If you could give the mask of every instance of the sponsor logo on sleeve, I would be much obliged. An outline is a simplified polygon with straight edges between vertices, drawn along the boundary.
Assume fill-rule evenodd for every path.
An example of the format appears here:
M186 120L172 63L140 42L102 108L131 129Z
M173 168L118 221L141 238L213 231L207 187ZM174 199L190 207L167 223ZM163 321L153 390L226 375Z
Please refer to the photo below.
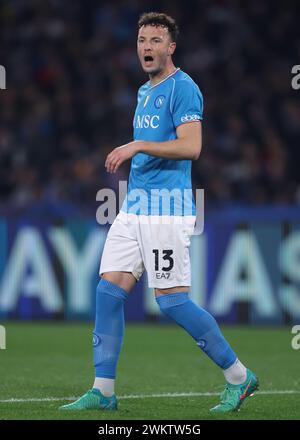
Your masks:
M191 115L185 114L185 115L181 117L181 122L190 122L194 121L201 120L201 119L200 115L196 114Z

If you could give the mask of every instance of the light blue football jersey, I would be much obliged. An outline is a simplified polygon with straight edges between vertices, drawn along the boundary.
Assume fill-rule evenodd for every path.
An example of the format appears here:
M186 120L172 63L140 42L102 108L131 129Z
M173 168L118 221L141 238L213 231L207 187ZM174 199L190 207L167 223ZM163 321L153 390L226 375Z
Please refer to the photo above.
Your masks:
M121 209L123 211L140 215L196 215L195 204L192 192L191 173L191 160L169 160L143 153L138 153L132 159L127 194ZM134 140L163 142L176 139L176 128L181 124L192 121L202 120L203 110L203 97L198 87L189 75L178 69L153 87L149 81L140 87L138 94L137 105L133 121L134 135Z

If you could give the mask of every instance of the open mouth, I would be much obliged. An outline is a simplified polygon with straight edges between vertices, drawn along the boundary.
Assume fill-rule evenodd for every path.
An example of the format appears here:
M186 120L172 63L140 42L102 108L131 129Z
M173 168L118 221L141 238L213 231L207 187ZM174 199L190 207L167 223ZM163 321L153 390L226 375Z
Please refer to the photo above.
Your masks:
M146 55L144 58L144 60L146 64L147 66L147 64L151 64L153 61L153 57L149 55Z

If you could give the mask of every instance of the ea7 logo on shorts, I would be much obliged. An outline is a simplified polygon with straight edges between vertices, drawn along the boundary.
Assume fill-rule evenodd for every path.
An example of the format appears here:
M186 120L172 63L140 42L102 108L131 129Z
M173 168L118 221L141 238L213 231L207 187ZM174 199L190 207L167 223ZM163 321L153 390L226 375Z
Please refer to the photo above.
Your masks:
M181 122L190 122L200 120L201 118L200 116L196 114L192 115L189 115L185 114L185 115L181 117Z
M156 272L156 279L169 279L171 274L172 273L164 273Z
M151 127L151 128L155 129L159 127L159 116L157 115L152 115L154 116L148 115L143 115L141 118L138 114L137 116L137 120L136 121L135 128L147 128Z

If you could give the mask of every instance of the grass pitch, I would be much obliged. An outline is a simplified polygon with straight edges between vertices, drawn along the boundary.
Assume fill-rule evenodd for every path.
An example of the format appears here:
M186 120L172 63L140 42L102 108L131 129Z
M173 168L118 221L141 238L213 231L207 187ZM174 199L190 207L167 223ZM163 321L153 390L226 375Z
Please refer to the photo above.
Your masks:
M58 410L59 406L82 394L91 387L93 380L93 366L91 337L93 324L35 323L20 323L6 322L5 326L7 335L7 349L0 351L0 419L63 419L122 420L127 419L158 420L248 419L300 419L300 350L293 350L291 346L292 333L290 327L276 328L224 327L223 332L242 361L258 375L261 384L260 391L246 401L239 412L221 416L211 415L209 409L219 401L218 397L224 386L223 374L201 351L190 336L177 326L153 324L141 325L126 324L124 342L119 362L116 389L119 400L119 409L115 412L85 411L75 412Z

